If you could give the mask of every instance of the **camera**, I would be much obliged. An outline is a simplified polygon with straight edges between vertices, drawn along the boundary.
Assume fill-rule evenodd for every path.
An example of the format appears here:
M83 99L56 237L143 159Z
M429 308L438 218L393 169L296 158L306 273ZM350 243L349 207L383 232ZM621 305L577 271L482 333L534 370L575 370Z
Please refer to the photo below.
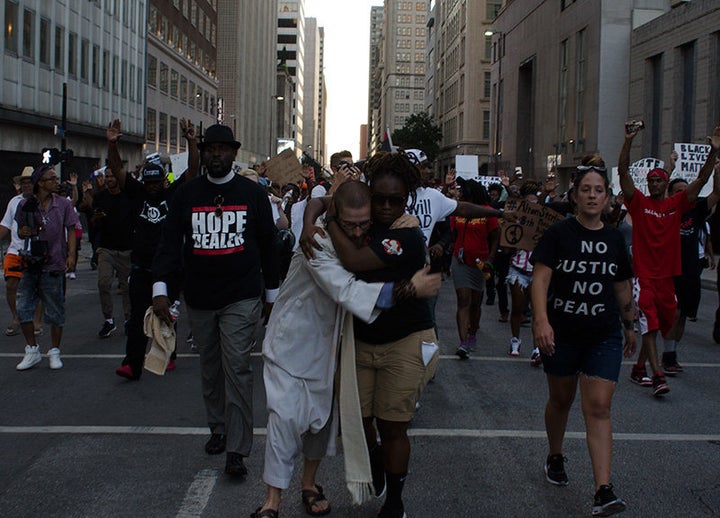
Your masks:
M20 254L22 262L22 269L33 273L37 273L41 272L43 267L46 263L48 258L49 248L48 242L44 240L32 240L30 243L30 250L21 250Z
M644 126L644 121L640 120L639 121L633 120L634 121L627 122L625 126L626 126L626 133L630 133L634 131L638 131L644 129L645 125Z

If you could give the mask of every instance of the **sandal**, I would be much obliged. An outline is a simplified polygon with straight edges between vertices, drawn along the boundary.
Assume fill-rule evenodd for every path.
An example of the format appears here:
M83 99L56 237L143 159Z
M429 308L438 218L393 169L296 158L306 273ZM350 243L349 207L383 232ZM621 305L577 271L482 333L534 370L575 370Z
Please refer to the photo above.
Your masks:
M266 509L261 512L262 506L256 509L256 511L251 514L251 518L279 518L279 514L277 510L270 509Z
M9 337L18 335L20 331L20 325L15 323L12 323L7 326L5 331L5 335Z
M323 488L319 485L315 484L316 491L310 490L301 490L302 501L306 513L311 516L321 516L329 514L331 510L330 505L325 509L318 511L313 511L313 507L318 505L321 502L328 502L323 492Z

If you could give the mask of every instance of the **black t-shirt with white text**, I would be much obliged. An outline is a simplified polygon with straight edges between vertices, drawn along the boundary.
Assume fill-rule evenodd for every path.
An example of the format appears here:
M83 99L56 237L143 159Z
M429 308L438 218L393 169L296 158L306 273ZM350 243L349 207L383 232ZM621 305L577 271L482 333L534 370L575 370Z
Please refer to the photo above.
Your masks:
M383 229L371 229L369 246L373 251L386 265L385 269L356 273L357 278L369 282L390 282L410 279L414 273L425 265L426 253L425 239L419 228ZM355 318L354 327L356 337L365 342L373 344L384 344L396 341L418 331L433 328L433 323L429 306L426 299L412 298L393 305L390 309L382 312L373 323L369 324Z
M596 343L602 341L611 333L620 330L619 310L615 296L614 283L632 278L632 268L622 235L618 230L607 225L597 231L584 228L574 217L554 224L547 229L534 249L531 261L534 264L541 263L552 269L552 277L548 293L548 317L557 341L579 344Z
M682 275L699 276L702 270L702 265L699 256L699 236L700 230L704 227L706 219L709 213L707 198L698 198L693 208L682 215L680 227L681 243L681 253Z

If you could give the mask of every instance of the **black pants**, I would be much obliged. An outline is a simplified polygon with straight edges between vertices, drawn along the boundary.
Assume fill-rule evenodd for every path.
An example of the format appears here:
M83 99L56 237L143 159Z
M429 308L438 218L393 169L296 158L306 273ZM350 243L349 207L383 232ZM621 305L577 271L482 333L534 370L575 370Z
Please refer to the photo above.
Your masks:
M131 312L127 325L126 355L121 365L130 365L135 375L141 375L148 342L148 340L144 333L144 316L148 307L152 305L152 295L153 277L151 271L132 267L129 282L129 293ZM173 351L172 359L176 356Z
M499 312L506 315L509 311L508 302L508 295L506 283L506 278L508 274L510 261L510 254L500 250L496 255L495 260L495 277Z

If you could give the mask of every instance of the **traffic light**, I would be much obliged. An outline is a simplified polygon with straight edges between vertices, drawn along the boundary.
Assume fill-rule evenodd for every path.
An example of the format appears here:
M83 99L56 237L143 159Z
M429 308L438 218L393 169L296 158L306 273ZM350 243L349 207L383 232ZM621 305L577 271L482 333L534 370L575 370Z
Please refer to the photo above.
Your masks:
M42 148L42 162L47 164L54 165L61 163L69 163L72 159L74 155L72 150L69 149L64 151L61 151L56 148Z

